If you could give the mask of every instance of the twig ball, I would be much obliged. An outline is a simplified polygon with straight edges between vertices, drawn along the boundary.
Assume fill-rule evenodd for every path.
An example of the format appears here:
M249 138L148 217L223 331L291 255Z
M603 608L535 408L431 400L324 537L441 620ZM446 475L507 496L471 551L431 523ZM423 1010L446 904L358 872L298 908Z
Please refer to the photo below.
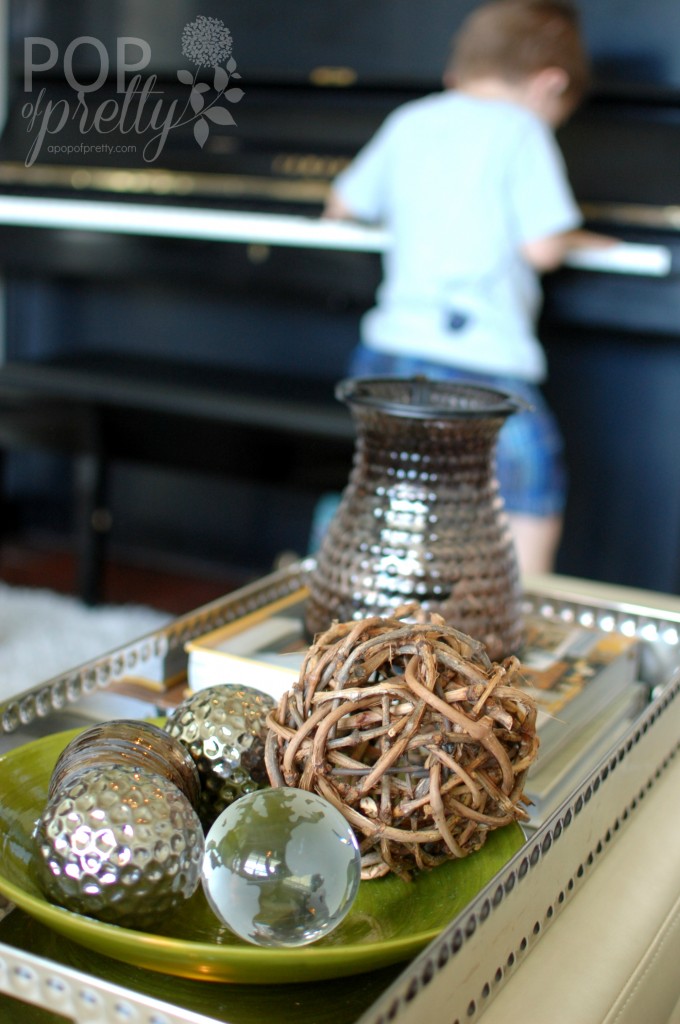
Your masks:
M528 819L523 806L523 782L538 750L535 701L517 684L521 665L514 655L501 663L491 663L483 644L449 626L438 614L418 623L400 618L414 610L399 609L395 618L378 617L335 624L317 636L306 654L298 680L267 718L266 768L272 787L292 786L320 794L337 807L356 831L362 856L362 878L378 877L391 871L408 879L414 870L430 869L448 859L461 858L481 848L490 830Z

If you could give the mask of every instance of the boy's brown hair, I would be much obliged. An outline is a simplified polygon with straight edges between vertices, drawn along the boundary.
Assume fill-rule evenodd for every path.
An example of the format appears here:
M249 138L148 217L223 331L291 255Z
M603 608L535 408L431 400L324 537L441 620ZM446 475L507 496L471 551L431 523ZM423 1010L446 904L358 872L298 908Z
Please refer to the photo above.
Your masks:
M509 82L518 82L549 67L561 68L568 74L568 85L563 98L571 106L577 106L588 88L590 74L589 59L581 36L578 14L571 4L562 0L491 0L473 11L465 20L454 38L451 56L447 68L447 77L457 84L485 77L499 77Z

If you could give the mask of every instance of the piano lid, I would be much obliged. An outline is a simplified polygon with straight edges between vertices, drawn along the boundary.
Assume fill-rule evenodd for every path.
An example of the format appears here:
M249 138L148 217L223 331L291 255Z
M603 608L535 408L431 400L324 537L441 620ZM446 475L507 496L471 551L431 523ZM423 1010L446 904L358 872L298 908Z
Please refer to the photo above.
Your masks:
M165 7L161 19L152 4L131 4L121 0L71 0L66 9L47 0L11 0L11 62L13 76L24 76L24 37L43 36L54 41L61 56L74 39L86 36L99 40L113 64L118 37L144 39L150 46L148 69L164 81L176 80L177 70L187 67L193 70L192 49L186 44L193 25L199 33L202 19L211 23L214 54L221 56L217 42L218 21L228 29L233 42L232 54L245 78L254 83L329 86L369 85L431 88L439 82L447 54L449 38L463 16L475 3L433 0L425 18L418 0L261 0L234 0L211 3L209 20L204 18L204 4L181 0ZM101 51L85 44L72 51L73 68L80 77L97 75L101 64ZM60 62L45 71L46 77L58 73Z
M465 16L479 4L479 0L428 0L426 9L421 0L271 0L215 0L210 6L211 21L221 21L231 34L234 56L244 77L252 83L433 89L439 85L451 38ZM58 55L56 63L43 74L55 78L63 68L62 57L73 41L87 36L102 43L101 48L86 44L75 46L70 59L77 74L99 74L102 52L115 64L116 39L130 37L146 41L150 48L148 70L168 82L187 64L186 31L205 14L200 0L176 0L159 11L156 5L118 0L69 0L68 4L56 4L51 0L10 0L10 65L12 78L22 78L25 70L24 39L37 35L55 42ZM618 92L630 90L680 94L680 7L675 0L653 0L653 17L648 0L576 0L588 45L594 60L598 89Z

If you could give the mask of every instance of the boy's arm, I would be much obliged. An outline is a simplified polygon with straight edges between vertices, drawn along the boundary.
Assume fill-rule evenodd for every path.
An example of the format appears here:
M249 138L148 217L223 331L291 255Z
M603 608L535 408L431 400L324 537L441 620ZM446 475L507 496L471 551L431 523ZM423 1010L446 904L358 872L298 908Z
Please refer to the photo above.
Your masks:
M568 251L575 249L598 248L606 248L617 244L618 240L612 237L581 229L575 229L531 241L523 244L520 249L523 257L532 267L540 273L544 273L557 269L562 263Z
M377 223L383 220L385 215L385 198L393 161L391 155L394 148L394 125L399 125L399 111L394 111L350 163L331 184L322 216L338 220L355 220L368 223Z

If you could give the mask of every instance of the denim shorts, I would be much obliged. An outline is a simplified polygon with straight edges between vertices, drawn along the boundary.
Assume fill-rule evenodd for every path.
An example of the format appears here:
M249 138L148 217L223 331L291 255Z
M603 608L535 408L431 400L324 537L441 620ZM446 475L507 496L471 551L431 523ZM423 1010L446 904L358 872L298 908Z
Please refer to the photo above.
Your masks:
M557 423L538 386L522 380L470 372L413 357L392 355L372 350L360 344L352 355L348 373L354 377L386 376L409 377L420 373L431 378L476 383L521 397L531 407L510 416L500 431L496 452L496 470L506 510L514 513L545 517L561 515L564 511L567 484L563 442Z

